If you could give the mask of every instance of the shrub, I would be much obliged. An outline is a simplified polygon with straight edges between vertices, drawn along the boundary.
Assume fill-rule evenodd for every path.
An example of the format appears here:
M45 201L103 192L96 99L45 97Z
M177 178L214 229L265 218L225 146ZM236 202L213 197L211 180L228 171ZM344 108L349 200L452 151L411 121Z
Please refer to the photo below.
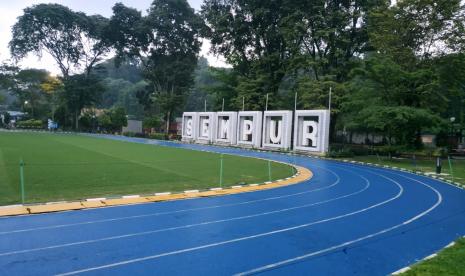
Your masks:
M344 148L340 148L342 149L334 149L330 150L330 151L327 156L329 157L336 158L349 157L353 157L354 155L354 154L350 149Z
M168 138L166 134L162 133L153 133L149 135L150 140L151 139L162 140L168 140Z
M20 121L16 123L16 127L20 128L29 129L40 129L44 128L44 124L41 120L37 120L31 119L30 120Z
M132 132L123 132L122 134L123 136L132 137L136 137L136 133Z

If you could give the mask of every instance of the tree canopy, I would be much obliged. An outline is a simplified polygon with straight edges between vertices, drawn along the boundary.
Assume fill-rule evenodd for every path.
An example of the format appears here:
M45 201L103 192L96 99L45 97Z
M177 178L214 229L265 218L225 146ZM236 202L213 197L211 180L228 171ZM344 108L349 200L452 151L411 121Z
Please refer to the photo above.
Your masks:
M297 95L297 108L328 108L328 91L332 91L331 134L344 130L384 135L389 142L418 147L420 134L424 132L445 133L450 117L455 119L453 126L463 131L465 127L464 107L465 101L465 7L460 0L404 0L393 3L388 0L301 0L297 1L283 0L270 1L244 0L204 0L200 12L193 11L186 0L153 0L146 13L117 2L110 18L77 12L59 4L39 4L26 8L13 27L10 48L13 57L18 60L31 53L41 56L45 51L54 58L63 75L53 81L49 76L30 87L43 92L58 91L57 110L61 114L72 114L76 125L83 107L96 107L114 110L120 106L129 114L147 118L147 125L159 125L163 119L168 131L170 121L182 111L202 111L206 99L208 109L264 110L268 94L268 109L294 109L294 95ZM29 71L4 63L0 68L0 87L17 92L21 80L38 71ZM233 68L212 68L204 58L198 58L203 38L211 41L211 53L223 56ZM110 59L106 59L111 52L116 54Z

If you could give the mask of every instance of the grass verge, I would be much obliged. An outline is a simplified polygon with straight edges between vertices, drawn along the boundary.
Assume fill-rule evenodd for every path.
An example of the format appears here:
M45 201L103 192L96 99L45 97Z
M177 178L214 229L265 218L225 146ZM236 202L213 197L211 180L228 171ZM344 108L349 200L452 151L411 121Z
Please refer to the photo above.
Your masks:
M367 155L369 156L357 156L350 158L337 158L342 159L353 160L363 162L374 163L382 165L392 166L400 168L428 173L435 174L436 166L436 161L434 158L430 159L425 159L415 160L404 158L392 158L377 156ZM442 168L440 177L455 182L465 185L465 160L461 159L452 159L450 165L447 159L442 159Z
M450 275L465 275L465 238L460 238L462 239L457 240L454 246L445 249L438 253L438 255L432 259L426 260L412 266L411 269L400 275L407 276L427 276Z

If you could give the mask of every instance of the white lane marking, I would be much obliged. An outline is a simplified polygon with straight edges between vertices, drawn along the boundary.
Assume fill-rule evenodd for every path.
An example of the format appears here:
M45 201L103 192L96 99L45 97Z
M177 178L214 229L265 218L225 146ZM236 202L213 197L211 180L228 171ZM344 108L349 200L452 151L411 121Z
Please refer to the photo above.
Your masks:
M399 224L393 226L365 236L349 241L330 247L317 251L293 258L270 264L250 270L236 274L237 275L249 275L258 273L291 263L311 257L324 253L348 246L356 243L391 231L401 227L409 224L415 221L424 216L436 208L441 204L442 200L442 194L437 190L431 186L423 182L400 174L388 171L387 173L397 175L404 178L417 182L429 188L435 192L437 196L437 201L429 208L417 215Z
M384 201L356 211L333 217L317 221L290 227L262 233L254 235L237 238L220 242L212 243L200 246L183 249L139 258L131 259L125 261L117 262L105 265L88 268L69 272L61 274L56 274L61 276L78 274L86 272L94 271L119 266L154 259L167 256L174 255L222 245L238 242L281 233L303 228L339 219L362 213L386 204L399 198L403 193L404 189L399 183L389 178L382 175L370 172L371 173L382 177L397 185L399 188L399 192L394 196Z
M0 253L0 257L18 254L27 253L46 250L50 249L54 249L99 242L146 235L164 232L201 226L219 223L239 220L252 218L279 213L311 207L335 201L362 193L370 187L370 181L364 177L358 174L367 184L363 188L355 192L342 196L327 200L293 207L266 212L243 216L211 221L209 221L193 224L160 229L129 234L114 236L103 238L69 243L37 248L13 251L8 252Z
M62 244L43 247L30 249L12 251L8 252L0 253L0 257L18 254L27 253L51 249L94 243L105 241L139 236L152 234L169 231L213 224L218 223L227 222L257 217L267 215L285 212L320 205L338 200L356 195L362 193L370 187L370 181L366 178L360 175L345 169L342 169L362 178L367 184L361 189L355 192L342 196L331 199L318 202L287 208L266 212L244 216L236 217L231 218L186 225L161 229L154 230L128 234L108 237L104 238L75 242Z
M187 209L183 209L174 211L162 212L145 214L139 215L129 216L114 218L90 221L75 223L56 225L23 229L8 231L0 232L0 235L4 235L18 233L28 232L40 230L44 230L78 226L117 221L150 217L155 216L167 215L185 212L196 211L228 207L238 206L255 203L285 198L311 193L328 189L338 185L340 181L340 177L335 173L332 170L317 166L316 166L336 176L336 181L330 185L319 188L301 192L278 196L254 200L236 203L227 204Z
M437 253L434 253L424 258L423 260L427 260L435 258L437 255Z
M122 196L123 199L127 199L138 198L141 196L139 195L125 195L127 196Z
M445 245L445 248L449 248L455 245L455 242L453 242L449 243L446 247Z
M85 200L90 202L94 201L100 201L105 200L107 199L102 197L100 198L90 198Z
M393 273L392 274L392 275L396 275L404 273L411 269L410 267L405 267L401 269L400 269Z

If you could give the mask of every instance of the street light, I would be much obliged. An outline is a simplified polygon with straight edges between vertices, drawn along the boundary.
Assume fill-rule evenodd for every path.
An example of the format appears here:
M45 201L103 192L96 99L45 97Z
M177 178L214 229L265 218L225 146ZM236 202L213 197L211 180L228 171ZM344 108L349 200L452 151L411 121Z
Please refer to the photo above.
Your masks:
M24 101L24 106L28 105L29 103L30 105L31 107L31 114L33 118L34 116L34 109L32 104L30 104L30 102L27 100Z

